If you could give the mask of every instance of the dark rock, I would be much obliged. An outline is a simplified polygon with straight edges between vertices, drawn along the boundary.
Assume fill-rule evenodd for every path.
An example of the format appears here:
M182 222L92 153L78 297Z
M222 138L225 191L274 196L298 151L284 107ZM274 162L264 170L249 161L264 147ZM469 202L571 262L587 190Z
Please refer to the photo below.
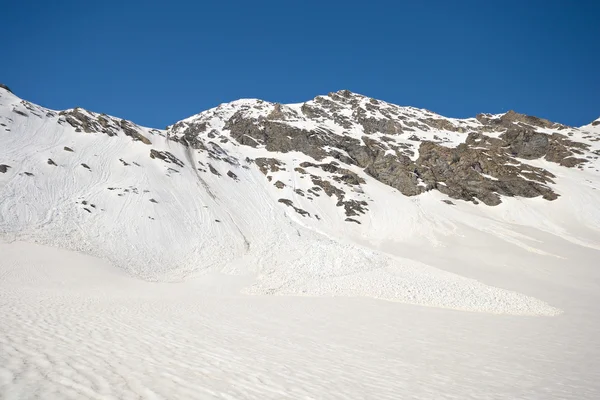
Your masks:
M128 136L132 137L136 141L140 141L145 144L150 145L153 143L141 133L141 129L130 122L122 119L120 122L120 126L124 133Z
M66 151L70 152L74 152L74 150L70 148L65 146L63 149Z
M327 135L321 131L316 132L309 131L288 125L282 122L265 120L260 121L246 118L239 112L230 118L226 123L224 128L230 130L231 137L235 139L238 143L252 147L256 147L259 145L265 145L268 151L279 152L300 151L316 159L323 159L327 154L323 148L326 144L326 139Z
M236 174L231 171L229 171L227 172L227 176L228 176L236 181L238 181L238 178Z
M309 217L310 217L310 213L302 209L298 208L294 206L292 201L288 199L279 199L278 202L281 203L285 204L287 206L292 208L298 213L304 217L308 216Z
M197 123L189 124L183 122L179 122L173 126L173 131L181 131L181 136L179 137L179 141L184 144L195 149L200 150L205 150L206 148L204 142L199 135L203 133L207 130L208 126L206 122ZM213 133L209 133L208 135L211 139L217 136Z
M539 133L529 129L511 129L499 137L506 142L512 155L522 158L529 159L534 159L542 157L548 152L550 136L543 133Z
M275 172L286 169L282 168L283 164L279 160L272 158L258 158L254 160L257 166L258 166L262 173L266 175L269 171L271 172Z
M184 167L184 163L168 151L160 151L153 149L151 149L150 154L150 158L155 159L159 159L164 161L168 163L173 163L181 167Z
M0 88L4 89L9 92L12 93L13 93L11 89L7 86L1 83L0 84Z
M361 214L365 214L367 210L365 207L368 204L364 201L349 200L345 201L341 201L336 205L344 207L346 216L358 216Z
M328 181L316 176L311 176L312 182L326 193L330 198L333 194L339 199L343 199L345 192L333 185ZM312 190L314 191L314 187Z
M149 201L153 203L157 203L155 204L159 203L153 198L152 197Z
M49 158L47 161L47 164L55 166L57 166L57 165L53 160Z
M8 165L4 164L0 164L0 173L5 173L7 172L9 168L12 168Z
M91 169L87 164L83 163L80 165L87 169L91 171Z
M211 173L215 174L213 175L221 176L221 174L209 163L208 162L208 167Z
M274 184L274 186L278 188L278 189L282 189L286 186L283 182L279 181L276 181Z
M102 125L96 120L85 112L80 108L76 107L75 109L62 111L58 115L64 116L67 122L73 127L77 129L82 130L87 133L102 132Z

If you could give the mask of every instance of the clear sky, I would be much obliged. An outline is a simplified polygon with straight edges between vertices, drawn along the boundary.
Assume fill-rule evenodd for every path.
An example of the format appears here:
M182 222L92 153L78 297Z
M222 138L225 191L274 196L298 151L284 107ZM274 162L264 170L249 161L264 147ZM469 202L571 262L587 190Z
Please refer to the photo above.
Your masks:
M342 88L397 104L426 108L450 117L469 117L481 112L501 113L510 109L577 126L586 124L600 116L600 1L511 0L443 1L283 1L139 1L125 0L81 1L6 1L1 6L0 82L7 84L18 96L56 110L78 106L132 120L143 125L160 128L223 102L249 97L284 103L301 102Z

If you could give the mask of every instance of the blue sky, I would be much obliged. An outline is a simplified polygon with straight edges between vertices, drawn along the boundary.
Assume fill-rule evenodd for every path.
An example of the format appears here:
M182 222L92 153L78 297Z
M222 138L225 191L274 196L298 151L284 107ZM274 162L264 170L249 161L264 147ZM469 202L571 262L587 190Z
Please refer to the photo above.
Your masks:
M600 1L360 1L171 1L167 2L108 0L98 2L64 0L59 2L7 2L2 6L0 80L21 97L56 110L78 106L133 120L140 124L160 128L223 102L249 97L284 103L301 102L335 90L346 89L394 103L426 108L450 117L469 117L481 112L501 113L511 109L576 126L585 124L600 116Z

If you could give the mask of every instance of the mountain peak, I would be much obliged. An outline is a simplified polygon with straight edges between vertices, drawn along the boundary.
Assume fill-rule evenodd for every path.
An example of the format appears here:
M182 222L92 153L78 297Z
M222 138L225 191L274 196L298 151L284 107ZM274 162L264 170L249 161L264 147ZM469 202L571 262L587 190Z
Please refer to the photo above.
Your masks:
M13 93L12 91L7 85L0 83L0 88L5 90L11 93Z
M205 111L161 130L143 127L123 119L78 108L56 112L0 92L0 204L0 232L15 240L22 238L101 256L142 279L178 281L205 269L259 275L252 293L364 295L395 300L407 300L400 288L406 278L390 271L406 271L388 251L400 242L423 253L449 235L497 235L501 240L523 236L510 223L516 214L527 227L546 231L556 226L560 235L571 235L564 221L577 221L590 232L600 231L600 219L578 213L582 201L600 205L600 143L591 131L571 128L513 112L467 119L447 118L419 108L403 107L346 91L338 91L297 104L276 104L257 99L240 99ZM486 286L476 287L440 274L434 284L424 284L430 273L417 268L408 273L420 292L409 300L419 304L436 305L440 293L451 288L459 293L471 292L483 299L478 307L456 295L457 302L442 305L473 310L497 311L497 302ZM538 312L535 304L502 307L513 313Z

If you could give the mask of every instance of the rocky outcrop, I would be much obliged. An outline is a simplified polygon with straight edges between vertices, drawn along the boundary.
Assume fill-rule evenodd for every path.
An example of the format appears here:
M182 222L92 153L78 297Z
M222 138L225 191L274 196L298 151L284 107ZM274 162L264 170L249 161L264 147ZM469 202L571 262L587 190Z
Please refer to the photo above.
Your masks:
M141 128L129 121L122 119L117 119L104 114L98 114L90 112L78 107L71 110L62 111L58 114L78 132L93 133L103 133L111 137L116 136L121 132L130 137L135 141L139 141L150 146L151 142L143 133Z
M167 151L160 151L153 149L151 149L150 154L150 158L155 159L159 159L164 161L167 163L173 163L179 166L180 167L184 167L184 163L176 157L171 153Z
M130 122L122 119L120 122L120 127L125 134L126 135L133 138L133 140L140 141L148 146L153 143L145 136L141 133L139 129L136 129L134 125Z
M288 168L303 176L309 175L314 187L303 190L293 189L297 195L311 199L324 195L338 199L336 205L344 207L348 217L364 212L366 204L350 202L347 189L361 193L367 175L395 189L407 196L416 196L431 190L436 190L452 198L493 206L501 203L502 196L539 197L552 201L559 196L552 188L554 176L547 171L527 164L527 160L543 159L567 167L581 167L600 152L586 143L573 139L573 129L547 120L510 111L502 115L480 114L475 118L462 120L446 118L427 110L397 106L355 94L344 90L316 98L299 106L267 103L260 101L243 101L214 109L176 125L174 140L183 140L196 148L207 148L203 140L220 139L223 144L229 139L237 146L247 146L274 155L253 160L270 182L281 188L287 187L282 181L277 181L271 173L285 170L288 165L274 154L296 152L309 159ZM217 129L211 125L215 119L223 120Z
M425 184L426 189L436 189L452 198L473 201L479 200L488 205L498 205L501 201L499 195L530 197L542 196L548 200L554 200L558 196L545 184L551 182L552 175L545 170L521 164L516 166L510 163L508 155L500 153L482 152L462 144L455 148L449 148L430 142L423 142L419 150L420 156L416 163L415 175ZM527 171L527 178L522 174Z
M278 202L284 204L289 207L293 208L296 212L304 217L308 216L308 217L312 216L307 211L302 209L295 206L291 200L282 198L283 199L279 199Z
M495 131L513 128L524 127L524 126L533 127L555 129L564 127L564 125L554 123L545 119L518 113L512 110L499 116L495 116L488 114L480 114L475 117L488 131L496 130Z
M275 172L286 169L282 167L284 164L280 161L276 159L272 158L258 158L253 161L259 168L262 173L266 175L270 172Z
M276 121L247 119L238 113L226 123L224 128L230 131L231 137L241 144L252 147L263 146L269 151L286 153L292 151L300 151L316 159L323 159L328 153L322 148L327 145L327 133L325 130L319 131L310 131Z
M589 150L589 145L582 143L571 141L565 136L559 133L554 133L551 135L526 128L511 128L504 133L500 137L504 142L504 147L508 147L513 157L528 159L535 159L543 157L549 161L557 163L567 167L572 167L588 161L582 158L577 158L574 154L582 154L582 150Z

